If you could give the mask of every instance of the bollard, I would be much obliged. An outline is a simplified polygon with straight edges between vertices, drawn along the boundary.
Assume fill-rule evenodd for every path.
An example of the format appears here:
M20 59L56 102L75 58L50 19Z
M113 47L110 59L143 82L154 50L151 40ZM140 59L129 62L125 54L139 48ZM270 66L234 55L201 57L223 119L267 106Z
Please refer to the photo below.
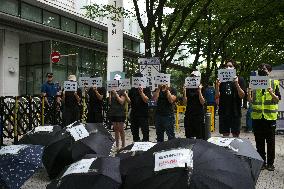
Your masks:
M208 111L205 115L205 121L204 136L204 140L206 140L210 138L211 136L211 113L209 112Z
M19 104L18 99L18 98L16 95L15 99L15 103L14 116L14 144L17 144L18 142L18 109L19 107L18 102Z

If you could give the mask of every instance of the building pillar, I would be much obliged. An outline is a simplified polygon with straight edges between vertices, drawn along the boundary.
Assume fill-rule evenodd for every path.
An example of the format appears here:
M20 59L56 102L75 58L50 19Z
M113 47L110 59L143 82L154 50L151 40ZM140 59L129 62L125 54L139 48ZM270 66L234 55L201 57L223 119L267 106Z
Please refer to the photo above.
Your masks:
M4 30L0 30L0 96L17 96L19 93L18 86L19 88L19 36L17 33L6 30L2 29Z
M123 71L123 18L120 19L122 20L116 21L110 19L108 23L108 46L107 65L107 79L110 80L110 72L119 71ZM116 7L123 7L123 1L121 0L109 0L109 5L112 5Z

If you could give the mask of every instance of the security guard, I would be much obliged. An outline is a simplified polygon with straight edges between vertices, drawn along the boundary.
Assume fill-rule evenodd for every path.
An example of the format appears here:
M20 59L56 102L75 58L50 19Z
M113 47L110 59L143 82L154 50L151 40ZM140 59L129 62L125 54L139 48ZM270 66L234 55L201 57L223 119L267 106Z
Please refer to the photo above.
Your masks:
M270 80L270 86L267 90L263 89L259 89L251 91L250 88L248 94L248 99L252 104L252 111L251 115L252 119L252 123L255 137L257 151L263 159L265 163L262 168L270 171L274 171L275 167L274 168L275 150L275 133L276 123L278 112L278 103L281 98L279 87L279 80ZM258 76L268 76L271 71L272 71L272 67L268 64L261 64L258 68ZM267 144L267 160L266 162L265 144L265 140Z

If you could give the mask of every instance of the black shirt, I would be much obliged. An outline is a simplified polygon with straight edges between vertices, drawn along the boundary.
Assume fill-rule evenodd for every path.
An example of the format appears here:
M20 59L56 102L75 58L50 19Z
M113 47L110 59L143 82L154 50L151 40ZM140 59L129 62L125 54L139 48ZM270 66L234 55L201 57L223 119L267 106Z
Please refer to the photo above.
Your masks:
M204 107L200 102L199 98L199 94L198 89L186 89L187 104L186 113L184 114L199 115L204 115ZM202 89L202 94L204 97L204 89Z
M242 99L239 97L238 92L236 86L233 81L227 81L229 82L224 82L220 84L220 89L219 87L220 92L219 105L219 115L224 115L222 116L228 115L236 117L241 117L241 109ZM246 91L245 82L243 78L242 77L238 77L238 82L241 88L244 92Z
M142 98L137 88L131 88L128 95L131 101L131 116L148 117L148 103L145 103ZM150 99L151 99L151 92L149 87L148 87L144 89L143 90L144 94Z
M75 108L79 106L80 105L80 101L79 104L75 96L73 91L66 91L65 94L65 98L64 103L65 107L71 108ZM78 88L77 90L77 94L80 98L81 100L82 98L82 93L81 89Z
M167 98L166 91L162 91L161 89L159 96L158 101L157 99L157 104L156 113L160 115L169 115L174 113L173 104L170 103ZM170 88L170 92L171 94L176 96L177 94L176 90L174 88Z
M88 92L89 99L88 110L90 112L100 112L101 114L103 107L103 100L99 100L94 90L92 89L94 88L90 88ZM106 91L104 87L100 88L97 88L98 93L101 95L103 95L103 98L107 97L106 96Z

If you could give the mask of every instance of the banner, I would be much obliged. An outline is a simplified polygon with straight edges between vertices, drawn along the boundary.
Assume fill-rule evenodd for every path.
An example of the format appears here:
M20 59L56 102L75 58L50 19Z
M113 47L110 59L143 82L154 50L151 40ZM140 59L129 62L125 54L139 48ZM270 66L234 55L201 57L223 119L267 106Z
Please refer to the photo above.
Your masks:
M185 84L186 88L198 88L200 84L201 78L202 77L187 77L185 80Z
M270 80L268 76L250 76L250 83L249 85L251 89L268 89L270 86Z
M71 81L64 81L64 91L71 91L76 92L78 88L77 86L77 82Z
M133 88L137 88L141 87L142 88L146 88L147 84L147 78L145 77L132 77L132 86Z
M236 70L234 69L219 69L218 72L218 77L221 83L222 82L233 81L233 80L236 75Z
M170 86L170 78L171 74L158 73L157 75L156 73L155 84L160 85L166 85Z

